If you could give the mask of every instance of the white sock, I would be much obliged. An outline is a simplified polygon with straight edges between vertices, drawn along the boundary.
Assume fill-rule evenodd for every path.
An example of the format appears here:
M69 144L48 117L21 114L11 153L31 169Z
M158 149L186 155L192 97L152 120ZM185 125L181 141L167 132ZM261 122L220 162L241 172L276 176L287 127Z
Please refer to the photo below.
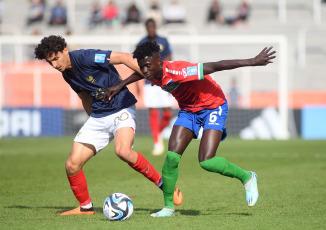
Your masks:
M174 213L175 209L170 207L165 207L161 210L164 211Z
M81 206L83 209L89 209L93 207L93 205L91 201L89 204Z
M162 148L163 146L162 142L158 142L154 144L154 148Z
M163 183L162 176L159 183L157 186L160 187L161 187L161 186Z

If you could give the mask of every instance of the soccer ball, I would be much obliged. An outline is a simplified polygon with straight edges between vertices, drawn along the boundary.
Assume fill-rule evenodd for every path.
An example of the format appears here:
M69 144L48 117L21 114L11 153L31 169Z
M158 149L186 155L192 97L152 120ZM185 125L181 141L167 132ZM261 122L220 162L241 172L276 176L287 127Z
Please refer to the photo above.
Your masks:
M110 220L125 220L131 217L131 216L133 212L133 204L130 198L126 195L122 193L113 193L113 194L106 198L103 205L103 212L106 218Z

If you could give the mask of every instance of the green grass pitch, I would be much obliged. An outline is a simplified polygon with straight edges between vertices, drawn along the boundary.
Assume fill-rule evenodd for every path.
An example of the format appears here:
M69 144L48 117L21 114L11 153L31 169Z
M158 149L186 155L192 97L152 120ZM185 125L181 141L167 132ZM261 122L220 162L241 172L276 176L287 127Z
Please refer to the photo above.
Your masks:
M183 191L184 203L176 209L176 216L171 218L153 218L149 215L163 207L163 196L159 189L119 159L114 153L112 144L87 163L84 169L88 182L88 187L95 206L95 216L59 216L60 212L77 207L78 203L71 192L64 167L74 137L27 139L0 139L0 229L157 229L316 229L326 229L326 140L252 141L246 141L230 137L220 145L217 155L224 157L244 169L255 171L258 176L260 198L254 207L247 207L243 187L238 180L207 172L200 168L197 158L199 143L196 139L191 143L182 158L179 167L179 178L176 185ZM130 220L118 222L107 221L102 212L103 200L113 192L122 192L131 197L134 205L134 212ZM144 154L160 173L166 156L150 156L152 144L150 137L137 137L135 141L135 149Z

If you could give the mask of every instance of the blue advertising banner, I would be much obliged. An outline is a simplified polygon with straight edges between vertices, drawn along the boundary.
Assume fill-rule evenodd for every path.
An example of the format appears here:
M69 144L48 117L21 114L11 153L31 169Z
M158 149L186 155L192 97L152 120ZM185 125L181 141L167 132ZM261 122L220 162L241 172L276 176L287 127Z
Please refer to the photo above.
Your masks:
M326 124L325 120L326 116L326 106L308 106L302 109L302 137L305 139L326 139Z
M75 136L79 130L87 120L88 116L85 111L80 109L76 110L67 110L60 108L4 108L2 111L2 116L1 129L3 137L33 137L70 135ZM321 122L326 115L325 113L326 109L316 111L305 108L307 109L303 111L299 110L294 110L295 126L296 133L292 136L300 135L304 138L325 138L326 123ZM262 110L260 109L233 109L231 108L229 112L228 118L226 126L228 132L228 136L239 136L242 130L250 126L254 119L261 116ZM148 124L149 118L149 112L146 110L137 110L137 124L136 135L152 135ZM164 132L164 138L169 137L172 127L178 112L178 110L173 110L173 118ZM316 122L318 119L319 125L314 125L310 122ZM305 119L301 119L302 115Z
M49 136L59 136L63 135L63 108L4 108L2 111L1 128L3 138L4 137L26 137Z

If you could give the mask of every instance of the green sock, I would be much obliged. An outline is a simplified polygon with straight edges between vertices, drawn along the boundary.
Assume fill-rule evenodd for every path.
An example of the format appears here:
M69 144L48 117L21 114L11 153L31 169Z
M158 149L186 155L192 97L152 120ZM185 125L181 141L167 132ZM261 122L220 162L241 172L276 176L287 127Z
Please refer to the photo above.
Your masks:
M242 169L239 167L229 162L224 158L216 156L208 160L201 162L200 161L200 166L206 170L212 172L218 173L222 175L238 179L243 183L247 182L251 177L251 173Z
M165 162L163 166L162 174L163 182L163 190L165 205L165 207L169 207L174 209L173 198L175 187L178 176L178 165L181 157L182 156L178 154L170 151L168 151L167 156Z

